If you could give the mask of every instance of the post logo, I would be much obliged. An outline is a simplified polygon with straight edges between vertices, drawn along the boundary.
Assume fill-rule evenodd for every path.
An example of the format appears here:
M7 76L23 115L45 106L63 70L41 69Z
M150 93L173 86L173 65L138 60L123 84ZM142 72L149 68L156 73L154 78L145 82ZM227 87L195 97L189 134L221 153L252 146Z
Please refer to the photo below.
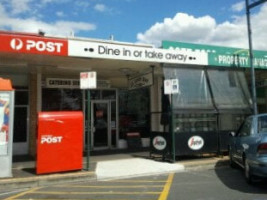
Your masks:
M160 151L165 149L167 145L167 143L165 139L166 138L164 138L161 136L157 136L153 139L153 143L152 143L155 149L159 150Z
M193 150L200 150L204 145L204 141L202 137L198 136L193 136L189 138L188 143L189 148Z
M25 42L26 51L32 51L30 50L41 52L45 52L43 51L54 53L52 52L59 53L60 53L63 46L63 43L57 42L52 42L48 41L48 42L43 41L27 40ZM21 50L23 47L23 42L21 39L15 38L11 40L10 45L12 49L17 50Z
M12 36L1 36L1 33L0 36L0 40L1 42L0 51L5 51L14 53L15 52L22 53L37 54L48 55L67 56L68 54L68 40L64 39L42 38L38 37Z
M19 50L22 49L23 45L23 43L21 39L15 38L11 40L10 44L11 48L15 50Z
M41 144L52 144L61 143L63 139L63 136L59 136L47 135L42 135L41 138Z

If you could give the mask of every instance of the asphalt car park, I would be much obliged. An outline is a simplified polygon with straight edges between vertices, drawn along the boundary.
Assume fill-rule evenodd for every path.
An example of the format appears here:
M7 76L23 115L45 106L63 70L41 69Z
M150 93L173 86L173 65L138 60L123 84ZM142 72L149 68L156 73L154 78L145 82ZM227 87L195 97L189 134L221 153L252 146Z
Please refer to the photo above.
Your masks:
M144 177L138 177L105 181L97 181L70 183L58 184L51 186L33 188L33 189L22 191L13 191L13 193L0 194L0 199L9 200L24 200L29 199L33 200L38 199L48 200L57 199L67 199L106 200L137 200L141 199L158 200L198 200L202 199L219 200L239 199L246 200L267 200L267 182L264 180L257 182L253 185L247 184L241 170L237 169L233 169L228 166L219 166L219 162L217 167L211 168L194 169L172 174L156 175L152 175Z
M45 187L38 187L28 190L9 195L2 196L5 200L26 199L73 199L71 200L80 199L96 199L94 200L102 199L127 199L131 200L142 199L156 199L163 200L167 199L167 198L174 174L165 174L167 175L162 175L146 177L141 177L128 179L118 180L103 181L89 182L84 182L69 184L59 184L51 186Z

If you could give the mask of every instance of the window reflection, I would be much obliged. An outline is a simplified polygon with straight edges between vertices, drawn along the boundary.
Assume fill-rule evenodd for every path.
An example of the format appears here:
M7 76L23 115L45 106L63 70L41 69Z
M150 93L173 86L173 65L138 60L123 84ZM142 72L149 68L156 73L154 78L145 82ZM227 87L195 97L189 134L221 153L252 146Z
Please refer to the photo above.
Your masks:
M248 109L249 107L249 93L246 80L245 75L243 71L232 71L212 70L208 70L208 74L210 79L212 91L213 91L215 103L218 109L224 109L235 108Z
M44 88L42 92L42 110L45 111L69 111L82 110L82 94L81 90L77 89L52 89Z
M150 106L149 89L147 88L141 88L143 89L133 90L123 90L119 91L119 111L120 121L119 119L120 127L120 138L125 138L126 133L129 132L139 132L141 135L141 137L149 137L150 129Z
M204 109L213 108L212 101L210 93L207 82L206 76L204 70L189 69L175 68L169 68L165 67L164 70L164 76L165 80L170 79L178 79L179 83L179 87L180 93L178 94L173 94L173 104L174 108L202 108Z

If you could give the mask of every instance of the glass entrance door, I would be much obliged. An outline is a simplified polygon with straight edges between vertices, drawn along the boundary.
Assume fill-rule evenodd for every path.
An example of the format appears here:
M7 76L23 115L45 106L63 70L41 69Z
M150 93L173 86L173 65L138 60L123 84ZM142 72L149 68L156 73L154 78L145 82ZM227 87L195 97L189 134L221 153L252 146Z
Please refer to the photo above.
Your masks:
M88 93L84 92L83 104L84 118L85 131L84 132L84 150L87 151L87 143L88 127L88 123L90 123L90 150L112 149L117 147L118 135L118 121L117 90L113 89L109 89L105 90L90 90L90 122L88 122L88 107L87 109L88 103Z
M93 149L105 149L109 148L110 144L109 145L110 137L110 126L109 128L110 122L110 114L109 101L92 101L91 122L92 131L91 132L91 144Z

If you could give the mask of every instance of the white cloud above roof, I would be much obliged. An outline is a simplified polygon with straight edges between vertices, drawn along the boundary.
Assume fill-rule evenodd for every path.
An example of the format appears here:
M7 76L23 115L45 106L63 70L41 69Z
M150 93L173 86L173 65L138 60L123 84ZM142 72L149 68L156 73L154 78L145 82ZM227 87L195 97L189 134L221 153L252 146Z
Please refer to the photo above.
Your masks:
M95 10L101 12L103 12L107 10L107 7L103 4L96 4L94 7Z
M240 12L244 10L245 8L245 1L241 1L237 3L233 5L232 4L231 10L235 12Z
M190 15L186 13L178 13L172 18L165 18L162 22L158 22L151 26L149 29L142 33L137 33L137 38L138 42L154 44L156 46L160 46L162 40L180 41L192 43L214 44L215 45L238 47L244 48L248 48L247 24L246 19L246 15L238 16L233 17L232 21L226 21L221 23L217 23L213 17L209 16L197 17ZM252 30L253 42L253 47L256 49L262 49L266 50L267 38L267 22L266 18L267 14L267 5L263 5L258 12L251 15Z
M37 9L41 9L45 4L54 2L54 0L41 0L42 5L37 6L33 4L37 2L34 0L12 0L10 1L4 0L4 4L0 2L0 29L16 31L38 33L39 30L43 30L47 35L62 36L68 36L74 33L78 33L81 31L92 31L96 29L96 25L92 23L85 22L79 21L78 22L74 21L69 21L57 20L50 22L42 20L41 14L35 14L38 12ZM54 14L59 17L63 17L65 12L58 11ZM56 3L64 3L69 0L60 0ZM20 15L25 13L26 17L19 17L16 15ZM29 10L33 16L29 15Z
M10 0L11 8L12 6L12 11L11 11L13 15L17 15L18 14L23 13L30 10L30 6L29 4L33 1L31 0Z

